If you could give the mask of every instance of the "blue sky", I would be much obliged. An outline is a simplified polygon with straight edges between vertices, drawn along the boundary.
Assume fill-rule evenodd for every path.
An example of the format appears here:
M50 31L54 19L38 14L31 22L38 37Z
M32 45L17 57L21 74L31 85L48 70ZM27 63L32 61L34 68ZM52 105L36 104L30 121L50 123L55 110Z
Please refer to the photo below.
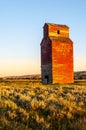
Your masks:
M60 24L65 24L69 26L70 28L70 38L73 40L74 44L74 69L75 71L80 70L86 70L86 19L86 0L0 0L0 76L11 75L33 74L40 73L40 43L42 39L43 35L43 28L42 28L45 22L55 23Z

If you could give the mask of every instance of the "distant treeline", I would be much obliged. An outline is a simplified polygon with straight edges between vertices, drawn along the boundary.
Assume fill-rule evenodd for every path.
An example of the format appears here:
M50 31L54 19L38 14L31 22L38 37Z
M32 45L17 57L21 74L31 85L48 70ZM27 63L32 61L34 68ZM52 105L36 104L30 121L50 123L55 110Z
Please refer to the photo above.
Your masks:
M86 79L86 71L77 71L79 72L75 72L74 75L74 79L77 80L82 79Z
M28 79L35 79L36 80L41 79L41 75L39 74L35 74L37 75L30 75L18 76L13 76L1 77L0 80L6 80L6 79L10 80L14 80L15 78L15 80L19 79L17 80Z

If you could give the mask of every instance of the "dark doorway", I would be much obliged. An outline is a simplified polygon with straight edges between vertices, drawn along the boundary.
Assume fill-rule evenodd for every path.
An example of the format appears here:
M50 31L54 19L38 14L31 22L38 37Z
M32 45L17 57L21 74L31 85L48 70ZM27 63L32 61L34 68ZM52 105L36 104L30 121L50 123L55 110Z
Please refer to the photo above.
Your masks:
M49 81L49 76L47 75L45 75L45 81L48 85Z

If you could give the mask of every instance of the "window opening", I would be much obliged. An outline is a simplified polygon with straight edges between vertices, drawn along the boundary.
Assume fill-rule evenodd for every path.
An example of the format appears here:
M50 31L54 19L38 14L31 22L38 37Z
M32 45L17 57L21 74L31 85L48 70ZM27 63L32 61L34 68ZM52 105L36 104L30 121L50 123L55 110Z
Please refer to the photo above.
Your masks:
M60 30L57 30L57 34L60 34Z

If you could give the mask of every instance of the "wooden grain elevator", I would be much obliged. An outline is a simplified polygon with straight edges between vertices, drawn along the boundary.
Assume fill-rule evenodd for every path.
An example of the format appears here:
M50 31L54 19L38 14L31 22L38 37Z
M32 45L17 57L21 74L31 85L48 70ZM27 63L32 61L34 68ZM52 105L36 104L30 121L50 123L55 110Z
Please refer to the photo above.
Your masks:
M45 23L43 29L43 38L40 45L41 47L41 69L42 83L46 84L51 83L73 83L74 81L73 63L73 43L69 36L69 27L65 25L55 24L49 23Z

